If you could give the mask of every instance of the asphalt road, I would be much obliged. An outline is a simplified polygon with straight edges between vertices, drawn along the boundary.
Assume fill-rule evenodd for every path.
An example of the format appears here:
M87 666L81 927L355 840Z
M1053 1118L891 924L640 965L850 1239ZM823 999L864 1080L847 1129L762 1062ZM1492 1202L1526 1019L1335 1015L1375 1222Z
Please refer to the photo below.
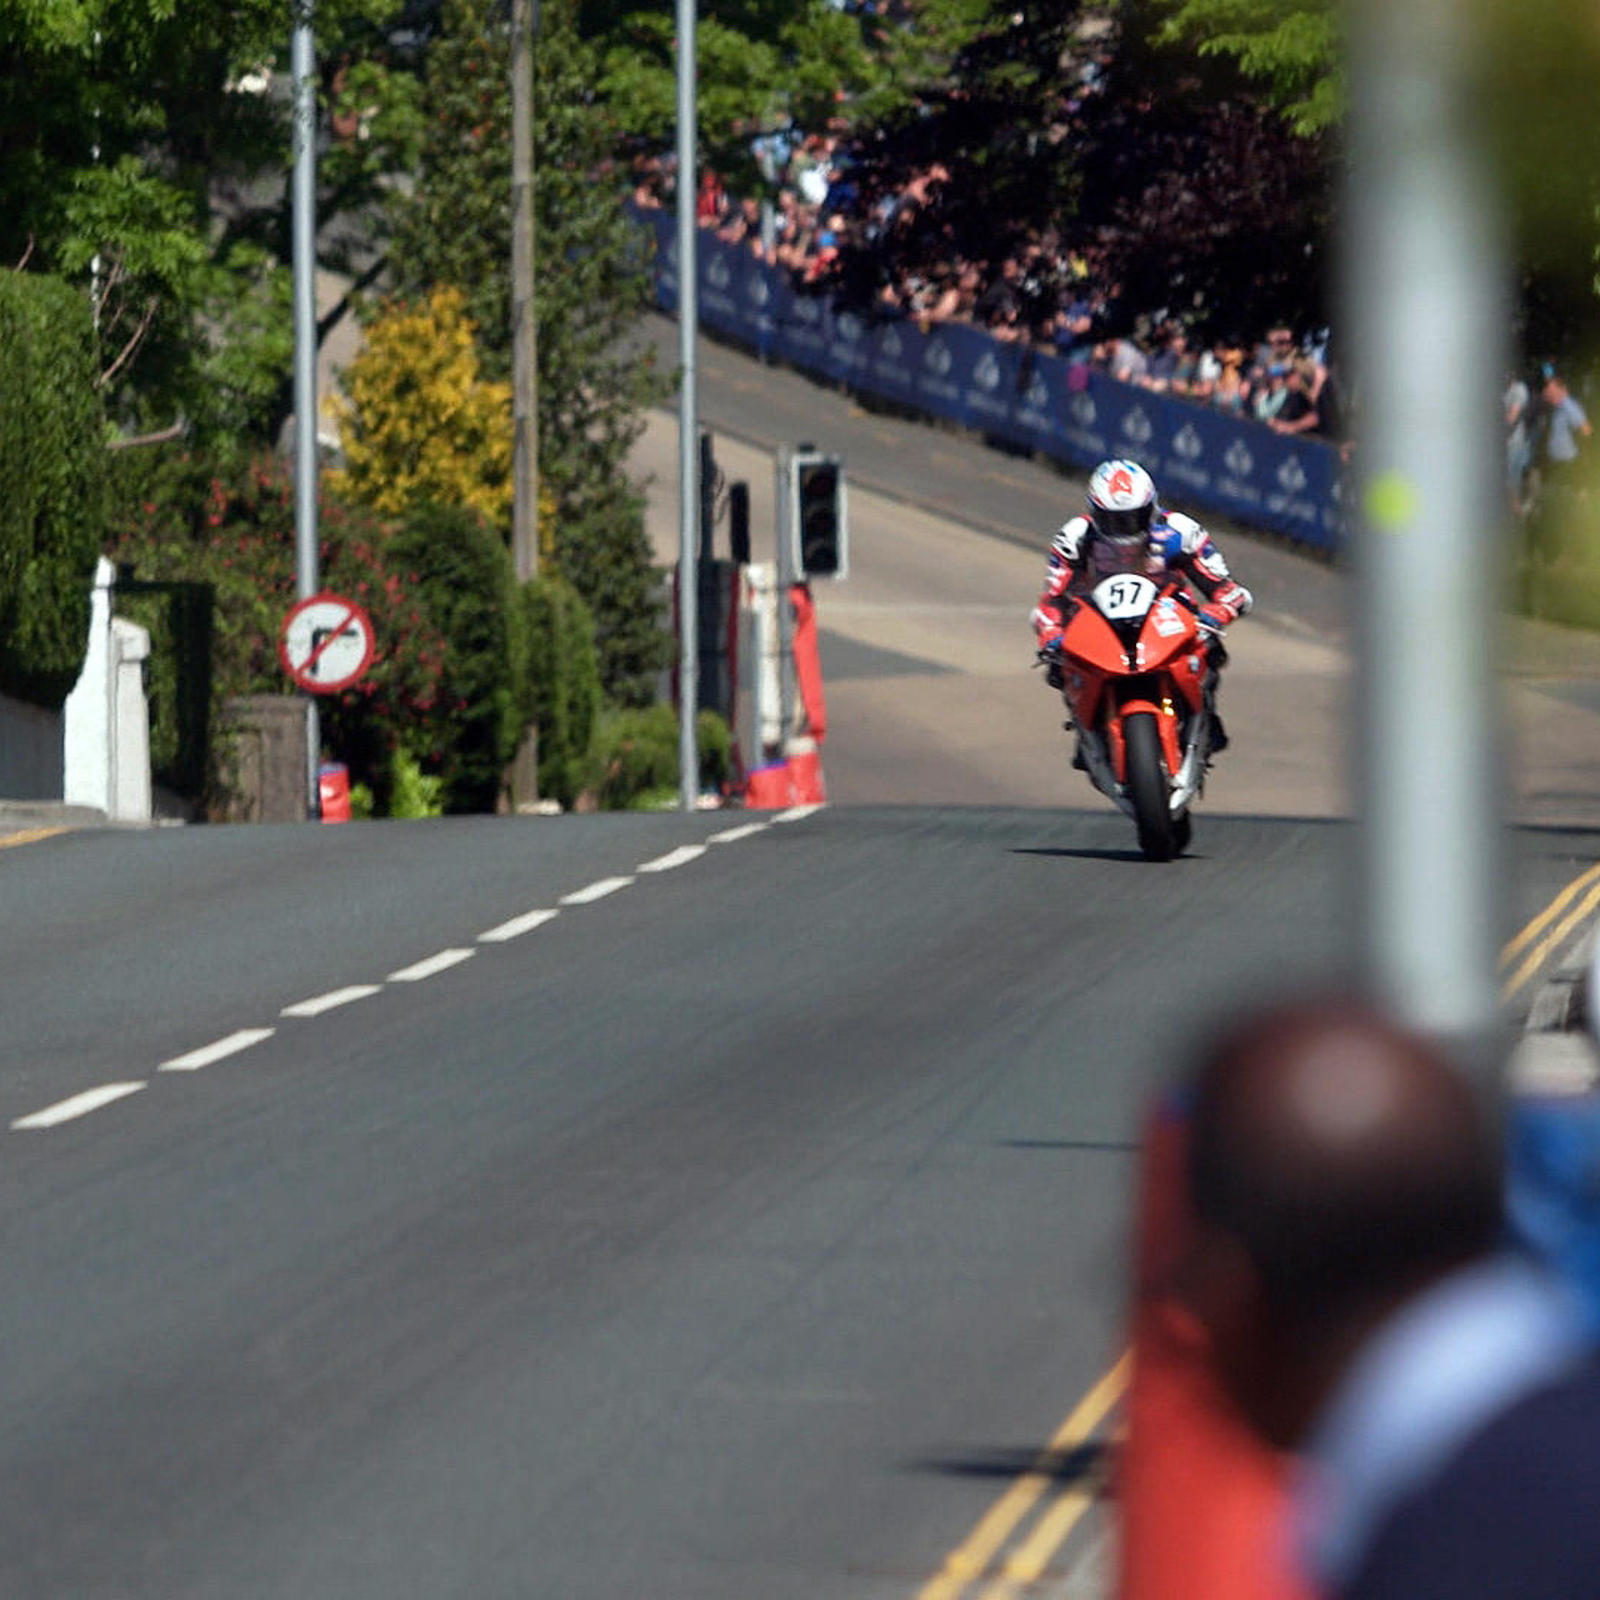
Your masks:
M742 819L670 816L75 834L0 853L0 1112L9 1124L108 1082L147 1086L70 1122L0 1134L7 1279L0 1431L0 1594L24 1597L752 1596L909 1596L1115 1353L1131 1153L1143 1100L1199 1017L1262 985L1338 969L1344 829L1332 824L1209 819L1197 858L1157 871L1132 858L1121 818L977 809L827 811L674 857ZM1527 840L1527 908L1595 852L1584 837L1544 834ZM249 1028L274 1033L196 1072L157 1065ZM365 984L378 991L315 1017L283 1017L285 1005ZM476 954L415 982L384 980L444 949ZM477 937L541 907L557 917L503 943ZM614 877L634 879L603 898L560 908L562 896Z

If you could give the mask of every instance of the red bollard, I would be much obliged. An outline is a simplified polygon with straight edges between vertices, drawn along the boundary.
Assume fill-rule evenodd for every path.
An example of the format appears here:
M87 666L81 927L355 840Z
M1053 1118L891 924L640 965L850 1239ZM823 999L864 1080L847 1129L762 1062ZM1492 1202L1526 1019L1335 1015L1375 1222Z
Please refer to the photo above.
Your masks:
M754 768L747 775L744 799L745 808L756 810L782 810L791 805L789 763L780 761Z
M797 805L816 805L826 803L826 792L819 745L817 740L810 738L797 738L790 741L787 748L788 758L790 803Z
M329 762L319 768L319 797L321 820L325 823L344 823L352 820L349 776L347 766Z
M1180 1106L1164 1100L1150 1117L1141 1162L1133 1326L1133 1373L1126 1403L1127 1435L1116 1474L1121 1530L1118 1600L1312 1600L1311 1592L1292 1567L1287 1463L1256 1440L1233 1410L1213 1372L1206 1330L1173 1291L1172 1274L1186 1247L1189 1221L1184 1174L1187 1129Z

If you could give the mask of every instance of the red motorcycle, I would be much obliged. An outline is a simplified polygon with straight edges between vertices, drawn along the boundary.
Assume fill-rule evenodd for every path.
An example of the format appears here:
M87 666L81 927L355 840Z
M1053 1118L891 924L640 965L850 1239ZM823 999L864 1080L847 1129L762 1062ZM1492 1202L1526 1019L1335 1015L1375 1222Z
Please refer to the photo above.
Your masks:
M1136 569L1087 575L1083 592L1066 599L1063 609L1071 607L1061 645L1063 696L1078 731L1081 763L1095 787L1135 821L1141 850L1148 860L1168 861L1188 848L1192 831L1190 807L1201 795L1209 755L1212 723L1204 697L1213 644L1197 622L1196 607L1177 573L1146 573L1141 554Z

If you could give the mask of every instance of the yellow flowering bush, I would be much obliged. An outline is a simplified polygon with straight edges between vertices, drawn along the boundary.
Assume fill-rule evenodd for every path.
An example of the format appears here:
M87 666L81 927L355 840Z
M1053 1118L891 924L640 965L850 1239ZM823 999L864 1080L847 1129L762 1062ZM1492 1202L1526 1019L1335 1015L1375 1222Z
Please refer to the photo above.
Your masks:
M346 395L333 397L331 409L340 426L345 467L329 476L334 491L383 514L398 515L423 502L474 510L497 529L509 527L513 497L513 431L511 386L482 377L472 324L459 289L440 286L419 303L390 302L367 329L365 346L342 376Z

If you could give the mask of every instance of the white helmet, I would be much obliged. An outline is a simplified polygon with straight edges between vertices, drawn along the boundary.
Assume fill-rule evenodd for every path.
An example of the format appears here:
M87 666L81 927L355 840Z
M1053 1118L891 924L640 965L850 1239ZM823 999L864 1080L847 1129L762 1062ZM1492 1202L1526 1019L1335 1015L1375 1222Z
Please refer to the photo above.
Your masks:
M1097 466L1089 481L1087 499L1091 519L1098 535L1114 543L1128 545L1143 541L1148 537L1156 505L1156 489L1150 476L1138 463L1126 460L1108 460Z

